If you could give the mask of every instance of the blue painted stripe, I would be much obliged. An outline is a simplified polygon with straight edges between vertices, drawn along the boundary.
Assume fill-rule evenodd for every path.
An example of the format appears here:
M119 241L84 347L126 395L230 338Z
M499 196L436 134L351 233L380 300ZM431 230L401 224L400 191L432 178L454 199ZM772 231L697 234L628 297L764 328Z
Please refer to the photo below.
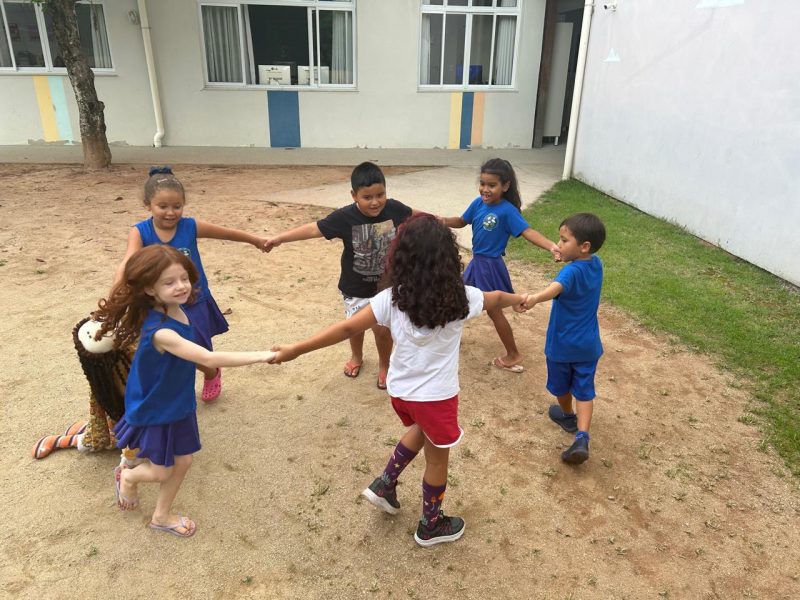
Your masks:
M474 92L464 92L462 96L461 127L460 125L460 143L459 147L462 149L466 149L470 147L471 142L474 96Z
M73 137L71 124L64 86L64 77L56 76L48 76L48 82L55 113L58 132L60 140L74 141Z
M297 91L267 91L270 143L270 147L301 147L299 115L299 100Z

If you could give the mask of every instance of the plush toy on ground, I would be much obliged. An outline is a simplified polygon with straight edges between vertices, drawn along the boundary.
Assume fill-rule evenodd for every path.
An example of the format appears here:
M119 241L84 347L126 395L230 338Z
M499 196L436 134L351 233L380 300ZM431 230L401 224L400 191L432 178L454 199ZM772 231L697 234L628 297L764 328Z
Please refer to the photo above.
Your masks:
M132 358L135 348L114 349L112 337L108 336L97 341L93 338L101 325L88 317L78 322L73 331L73 341L82 367L90 388L88 421L78 421L69 426L63 435L50 435L42 437L34 446L32 452L34 458L41 459L58 449L75 448L83 452L92 452L115 449L116 440L113 434L113 427L124 413L125 388ZM122 462L134 464L137 452L126 448L122 454Z

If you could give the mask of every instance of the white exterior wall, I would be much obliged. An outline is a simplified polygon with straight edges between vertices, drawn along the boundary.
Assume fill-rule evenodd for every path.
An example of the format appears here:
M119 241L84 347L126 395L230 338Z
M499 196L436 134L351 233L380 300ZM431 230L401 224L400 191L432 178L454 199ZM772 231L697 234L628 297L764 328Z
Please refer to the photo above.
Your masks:
M95 75L95 86L100 100L104 102L108 141L112 143L119 142L134 145L152 145L155 125L150 95L140 26L130 22L127 12L136 8L136 0L104 0L103 5L114 70L113 74ZM72 140L59 140L59 143L80 142L79 114L69 79L65 73L0 73L0 144L45 143L45 132L34 86L34 77L55 78L63 87L67 106L56 106L56 110L67 110L72 131Z
M420 37L420 0L356 0L356 44L357 89L344 91L297 90L302 147L447 147L450 135L451 91L419 91L417 86ZM264 88L215 89L204 86L199 10L197 0L147 1L165 128L164 144L175 146L270 146L267 94ZM116 75L95 78L100 98L105 102L109 141L136 145L151 145L155 127L140 30L127 19L127 12L137 6L134 0L105 0L105 10ZM531 148L542 37L545 0L521 0L522 7L515 91L486 91L481 146ZM30 75L0 75L0 114L14 114L13 125L0 126L0 144L25 144L43 137ZM65 76L75 139L79 139L77 112L69 83Z
M800 49L794 40L800 5L794 0L774 0L768 3L741 0L619 0L616 12L606 11L599 2L592 22L576 148L575 177L646 212L675 222L698 236L795 284L800 284L800 263L797 259L797 230L800 225ZM606 61L613 49L620 61Z

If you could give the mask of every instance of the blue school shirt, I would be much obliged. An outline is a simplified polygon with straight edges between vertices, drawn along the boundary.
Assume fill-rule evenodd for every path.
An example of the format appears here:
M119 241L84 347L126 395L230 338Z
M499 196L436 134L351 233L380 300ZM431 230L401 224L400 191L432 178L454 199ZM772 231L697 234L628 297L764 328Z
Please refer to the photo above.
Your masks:
M177 422L196 410L196 401L194 387L196 364L166 352L160 353L153 344L153 336L159 329L169 329L175 331L183 338L195 342L193 326L184 324L169 317L160 312L150 309L143 324L139 343L133 359L127 381L125 399L125 421L136 426L158 425Z
M498 257L504 255L509 236L518 237L522 232L530 227L517 208L505 199L496 204L485 204L480 196L471 203L462 216L463 221L472 226L472 250L474 254L490 257Z
M545 353L550 360L558 362L584 362L597 360L603 353L597 316L603 277L603 265L599 257L593 255L587 260L579 260L566 264L554 280L564 287L560 295L553 299L549 323L546 336Z
M195 219L188 217L182 217L177 224L174 236L166 245L170 245L189 257L199 272L199 278L197 286L198 290L195 302L199 302L206 299L210 294L207 280L197 246L197 227ZM152 217L150 219L137 223L136 227L139 231L144 246L166 243L160 240L155 230Z

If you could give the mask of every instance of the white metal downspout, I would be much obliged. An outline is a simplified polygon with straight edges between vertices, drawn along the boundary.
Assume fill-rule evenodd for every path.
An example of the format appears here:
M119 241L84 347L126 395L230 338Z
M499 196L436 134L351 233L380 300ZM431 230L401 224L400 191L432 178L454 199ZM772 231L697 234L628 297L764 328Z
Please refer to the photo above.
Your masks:
M576 138L580 109L582 88L587 54L590 28L594 4L594 0L586 0L584 7L582 26L579 44L579 51L576 68L576 77L574 86L569 125L568 135L562 179L565 180L571 178L574 159Z
M152 100L157 130L153 139L153 145L157 148L162 147L162 140L165 134L156 73L155 68L150 32L150 29L145 0L137 0L143 41Z

